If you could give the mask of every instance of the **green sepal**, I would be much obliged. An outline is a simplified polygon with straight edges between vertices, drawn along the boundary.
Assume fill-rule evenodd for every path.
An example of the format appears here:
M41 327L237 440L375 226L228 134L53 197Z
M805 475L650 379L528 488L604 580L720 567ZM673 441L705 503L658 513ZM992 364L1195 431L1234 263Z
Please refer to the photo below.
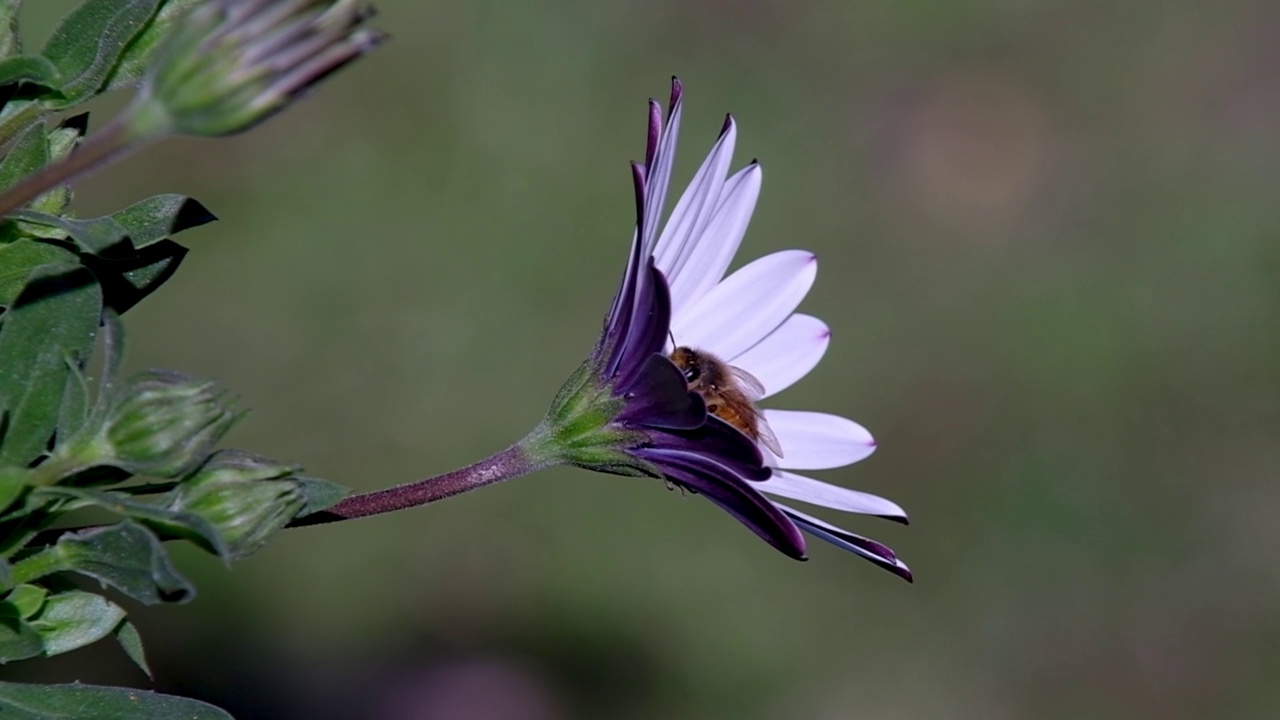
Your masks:
M662 477L657 468L627 452L647 441L645 434L615 425L613 421L625 407L625 401L613 394L611 386L603 380L599 360L590 357L574 373L558 392L541 424L523 443L532 456L548 463L569 464L586 469L618 475Z

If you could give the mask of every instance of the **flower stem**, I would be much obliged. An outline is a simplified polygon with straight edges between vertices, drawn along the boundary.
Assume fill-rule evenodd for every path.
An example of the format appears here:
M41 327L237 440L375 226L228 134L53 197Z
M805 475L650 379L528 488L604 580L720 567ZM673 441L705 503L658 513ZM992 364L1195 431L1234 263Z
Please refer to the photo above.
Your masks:
M454 471L394 487L348 497L325 510L301 517L287 526L297 527L335 522L397 511L428 504L468 491L537 471L556 463L530 447L529 438L484 460Z
M97 133L92 135L78 148L63 160L45 167L0 195L0 218L20 208L43 194L80 176L123 157L165 134L168 130L165 120L152 108L145 103L136 103Z

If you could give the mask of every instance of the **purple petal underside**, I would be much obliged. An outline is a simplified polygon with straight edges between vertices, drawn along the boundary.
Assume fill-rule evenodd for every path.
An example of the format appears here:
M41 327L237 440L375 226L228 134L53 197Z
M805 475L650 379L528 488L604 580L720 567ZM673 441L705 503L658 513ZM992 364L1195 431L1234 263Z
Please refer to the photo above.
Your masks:
M776 506L731 470L703 456L666 451L659 456L650 455L641 450L641 454L658 465L668 480L704 496L727 512L775 548L792 558L802 560L806 559L805 541L795 524Z

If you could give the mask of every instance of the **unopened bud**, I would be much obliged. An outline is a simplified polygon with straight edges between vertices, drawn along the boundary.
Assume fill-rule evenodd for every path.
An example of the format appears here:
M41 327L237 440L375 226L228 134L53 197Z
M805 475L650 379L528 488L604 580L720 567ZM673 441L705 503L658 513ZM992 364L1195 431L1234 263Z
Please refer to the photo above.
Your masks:
M199 136L220 136L244 131L276 113L320 80L371 50L386 37L380 32L359 27L372 13L355 0L213 0L188 12L153 58L141 93L135 119L149 131L170 131Z
M290 477L301 468L281 464L273 460L234 450L221 450L210 457L208 461L172 492L170 506L174 510L196 513L210 523L217 531L228 549L231 559L242 558L256 551L303 508L305 501L298 482Z
M222 437L239 416L231 408L225 392L218 389L212 381L198 380L170 372L148 371L134 377L117 395L107 415L100 439L111 458L109 463L134 473L160 477L179 477L204 461L212 445Z

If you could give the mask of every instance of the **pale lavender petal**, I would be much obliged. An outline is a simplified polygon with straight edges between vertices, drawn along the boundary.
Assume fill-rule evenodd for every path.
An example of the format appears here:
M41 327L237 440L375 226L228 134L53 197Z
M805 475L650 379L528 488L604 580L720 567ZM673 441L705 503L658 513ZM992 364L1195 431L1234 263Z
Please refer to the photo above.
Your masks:
M645 256L651 255L658 238L658 230L671 177L682 113L681 88L679 81L673 78L672 97L668 120L661 136L656 154L652 162L652 167L647 168L646 205L642 223L644 236L642 248Z
M672 282L676 279L694 247L700 244L703 232L715 213L736 141L736 129L731 119L726 124L724 131L682 195L666 224L654 250L654 257L657 265Z
M736 357L726 359L731 365L744 369L756 377L765 387L765 397L781 392L808 374L820 361L829 345L830 333L827 325L815 317L801 314L793 314L769 335L752 347Z
M866 559L901 577L909 582L913 582L913 576L907 565L901 561L891 549L881 543L847 531L784 505L775 503L800 529L832 544Z
M738 270L673 318L672 331L676 343L699 348L723 357L735 357L759 342L782 324L804 298L816 277L816 256L806 251L790 250L774 253L758 259Z
M775 470L769 479L757 485L762 492L801 501L806 503L844 511L876 516L907 523L907 516L904 510L894 502L872 494L838 486L781 470Z
M712 289L723 277L746 232L760 192L762 172L758 165L752 164L732 176L724 183L720 202L700 236L691 237L684 259L673 270L679 275L672 286L674 307L686 307Z
M845 466L862 460L874 452L876 445L870 433L862 426L846 418L825 413L766 409L762 413L781 443L786 458L775 460L778 467L803 470L826 469Z

